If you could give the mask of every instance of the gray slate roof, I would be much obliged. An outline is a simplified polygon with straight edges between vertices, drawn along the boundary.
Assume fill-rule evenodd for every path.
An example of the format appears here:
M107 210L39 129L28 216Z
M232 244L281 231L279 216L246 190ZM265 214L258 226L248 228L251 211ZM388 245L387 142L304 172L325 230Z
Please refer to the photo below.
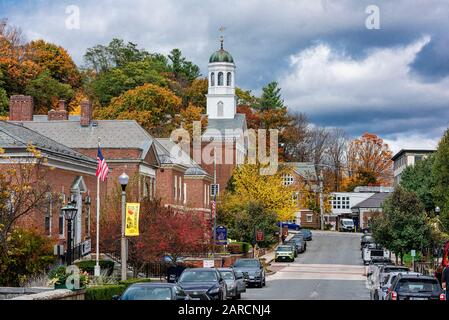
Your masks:
M363 201L352 207L352 208L356 209L361 208L381 208L382 205L386 198L392 194L389 192L379 192L381 193L376 193L367 199Z
M43 151L44 151L62 156L97 164L95 160L80 153L64 145L28 128L21 125L3 121L0 121L0 147L4 149L24 149L30 144Z
M238 129L246 130L246 115L237 113L233 119L208 119L208 124L206 130L203 134L203 138L207 138L209 137L216 136L218 132L223 136L227 133L226 129L231 131ZM230 135L233 132L229 132Z
M98 144L98 136L101 140L101 148L134 148L142 150L141 159L145 158L148 151L153 144L154 138L147 132L134 120L94 120L92 124L88 127L81 127L79 121L74 120L62 121L47 121L43 119L37 118L36 121L27 121L21 122L25 126L57 141L71 148L84 148L88 149L97 148Z
M208 175L208 173L203 169L186 153L176 144L168 138L155 138L155 144L158 156L162 164L177 164L186 167L185 175Z
M299 175L308 180L317 180L317 176L315 167L313 163L309 162L286 162L288 163L283 163L285 164L293 167L295 172Z

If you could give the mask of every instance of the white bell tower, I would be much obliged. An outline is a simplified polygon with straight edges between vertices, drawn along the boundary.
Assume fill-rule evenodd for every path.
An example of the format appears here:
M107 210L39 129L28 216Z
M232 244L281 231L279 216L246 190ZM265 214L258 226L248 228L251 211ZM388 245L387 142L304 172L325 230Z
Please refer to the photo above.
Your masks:
M236 68L232 55L223 49L223 37L221 37L221 48L212 54L209 60L208 71L208 94L206 95L207 99L207 112L209 119L234 119L236 112L237 98L235 94L235 70Z

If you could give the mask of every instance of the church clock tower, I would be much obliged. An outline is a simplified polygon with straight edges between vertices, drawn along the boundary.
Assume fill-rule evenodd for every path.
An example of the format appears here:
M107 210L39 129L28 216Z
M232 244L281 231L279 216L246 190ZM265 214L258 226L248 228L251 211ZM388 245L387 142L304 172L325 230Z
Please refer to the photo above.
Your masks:
M221 39L221 48L212 54L209 60L208 71L209 87L208 85L207 104L207 114L210 119L235 119L237 99L235 93L235 71L236 67L233 58L230 53L223 49L223 39Z

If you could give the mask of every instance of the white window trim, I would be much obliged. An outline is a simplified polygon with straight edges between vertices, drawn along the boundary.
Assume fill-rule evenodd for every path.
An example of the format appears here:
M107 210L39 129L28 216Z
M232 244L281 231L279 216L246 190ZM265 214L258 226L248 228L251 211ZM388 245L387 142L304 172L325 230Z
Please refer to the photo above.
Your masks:
M306 222L308 223L312 223L313 221L313 214L306 214Z
M188 184L184 183L184 204L188 203L187 202L187 185Z
M177 189L177 177L178 176L174 175L174 200L177 200L177 192L178 194Z

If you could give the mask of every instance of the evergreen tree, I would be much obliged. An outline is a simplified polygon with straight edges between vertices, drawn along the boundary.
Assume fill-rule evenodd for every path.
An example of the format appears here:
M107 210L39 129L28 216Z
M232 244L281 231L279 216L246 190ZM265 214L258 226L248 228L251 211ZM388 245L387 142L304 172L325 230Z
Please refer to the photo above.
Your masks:
M438 147L437 151L435 154L435 158L433 166L433 174L435 178L435 185L432 191L433 196L435 201L435 204L441 208L441 215L440 217L443 224L447 233L449 230L449 162L449 128L440 141Z
M264 112L270 110L285 109L284 102L280 93L281 89L276 81L271 82L262 89L263 92L261 97L260 97L256 107L259 111Z

